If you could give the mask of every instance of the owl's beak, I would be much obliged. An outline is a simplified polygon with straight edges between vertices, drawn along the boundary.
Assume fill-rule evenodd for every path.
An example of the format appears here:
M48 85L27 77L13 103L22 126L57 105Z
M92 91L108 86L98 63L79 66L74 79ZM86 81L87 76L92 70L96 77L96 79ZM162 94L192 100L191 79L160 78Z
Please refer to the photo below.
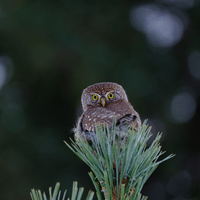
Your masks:
M102 105L104 108L106 104L106 100L103 96L100 100L101 105Z

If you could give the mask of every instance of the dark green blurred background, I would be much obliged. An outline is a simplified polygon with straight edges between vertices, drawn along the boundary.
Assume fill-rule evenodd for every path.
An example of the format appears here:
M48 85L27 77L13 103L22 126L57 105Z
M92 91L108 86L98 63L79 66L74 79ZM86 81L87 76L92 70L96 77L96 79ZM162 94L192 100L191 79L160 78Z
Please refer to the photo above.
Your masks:
M75 179L85 190L94 189L88 176L89 168L68 149L63 140L69 141L69 137L74 137L71 131L77 118L81 114L80 99L82 90L93 83L105 81L117 82L123 86L127 93L130 101L138 112L143 120L148 118L154 135L159 131L164 132L162 142L163 150L167 151L166 155L175 153L176 157L160 165L148 181L143 190L143 194L149 196L149 200L200 200L200 188L199 184L200 172L200 139L199 128L200 106L199 100L200 96L200 5L199 0L137 0L133 1L127 0L78 1L60 0L1 0L0 5L0 195L2 200L23 200L30 199L29 193L32 188L48 191L48 186L54 186L56 182L60 181L62 191L66 188L71 190L72 183Z

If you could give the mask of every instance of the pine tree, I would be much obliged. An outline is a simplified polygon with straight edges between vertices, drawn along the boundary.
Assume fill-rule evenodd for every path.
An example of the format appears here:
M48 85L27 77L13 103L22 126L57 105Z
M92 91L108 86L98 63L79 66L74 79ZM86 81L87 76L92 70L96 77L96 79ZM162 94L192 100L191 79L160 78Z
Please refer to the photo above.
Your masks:
M65 142L68 147L81 159L90 167L91 171L89 175L95 187L98 200L106 199L109 200L145 200L148 198L140 194L144 184L160 163L173 157L175 155L170 155L159 161L159 157L165 152L161 151L160 141L162 134L158 133L151 145L147 146L147 142L152 135L151 132L151 127L147 126L147 121L145 121L140 129L135 131L134 128L128 129L123 140L119 138L116 130L116 126L109 128L105 126L96 126L96 137L92 139L92 145L88 143L84 137L79 137L79 141L74 142L71 138L71 145ZM78 190L73 189L72 199L75 199ZM32 200L43 200L43 198L35 198L32 190ZM89 191L87 198L93 199L93 193ZM54 200L52 197L50 200ZM80 197L76 199L80 199Z

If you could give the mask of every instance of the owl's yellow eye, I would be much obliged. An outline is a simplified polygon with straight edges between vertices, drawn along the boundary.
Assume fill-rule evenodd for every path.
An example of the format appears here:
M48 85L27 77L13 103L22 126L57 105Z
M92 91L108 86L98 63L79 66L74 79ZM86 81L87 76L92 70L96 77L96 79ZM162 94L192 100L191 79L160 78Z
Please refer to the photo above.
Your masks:
M108 96L109 99L113 99L114 97L114 93L109 93Z
M96 95L92 95L92 99L95 101L99 100L98 99L98 96Z

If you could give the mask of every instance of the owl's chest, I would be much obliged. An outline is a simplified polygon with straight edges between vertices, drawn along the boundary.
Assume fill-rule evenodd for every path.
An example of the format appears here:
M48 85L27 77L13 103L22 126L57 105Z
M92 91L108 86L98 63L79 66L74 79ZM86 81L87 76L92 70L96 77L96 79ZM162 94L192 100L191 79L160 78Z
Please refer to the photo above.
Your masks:
M120 105L115 104L111 104L106 107L92 107L83 113L82 118L83 116L82 122L82 126L84 130L93 131L96 125L103 124L107 124L108 126L112 126L115 119L117 120L125 115L130 113L132 112L131 107L128 108L127 106L122 104Z

